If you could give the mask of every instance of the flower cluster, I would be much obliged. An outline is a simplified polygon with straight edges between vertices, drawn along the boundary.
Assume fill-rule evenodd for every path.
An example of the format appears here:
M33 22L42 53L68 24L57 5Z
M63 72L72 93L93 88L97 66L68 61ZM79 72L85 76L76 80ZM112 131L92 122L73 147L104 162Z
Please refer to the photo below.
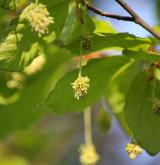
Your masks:
M142 148L137 144L129 143L131 144L127 144L125 150L127 151L129 158L133 160L139 156L141 153L142 155Z
M78 100L82 97L87 94L88 89L90 85L89 84L90 80L87 76L83 77L80 75L79 75L77 79L72 83L71 84L75 94L74 95L77 100Z
M80 151L80 161L82 165L93 165L97 163L99 159L99 155L97 153L95 148L93 144L83 144L82 146L81 144Z
M43 36L41 35L44 34L48 32L48 26L53 23L54 23L53 17L49 16L50 15L45 5L44 5L40 3L39 4L35 3L31 3L28 7L25 8L22 14L25 19L27 19L30 24L33 30L34 29L37 33L38 31L39 36Z

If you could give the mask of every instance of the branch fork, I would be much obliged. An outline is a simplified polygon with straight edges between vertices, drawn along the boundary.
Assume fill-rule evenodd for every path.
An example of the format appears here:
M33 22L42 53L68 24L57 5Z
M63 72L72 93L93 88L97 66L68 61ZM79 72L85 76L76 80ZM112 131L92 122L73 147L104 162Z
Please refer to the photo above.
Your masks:
M124 10L128 12L130 16L124 16L113 14L108 13L101 10L88 3L86 3L87 8L97 14L108 18L111 18L124 21L128 21L133 22L141 26L142 27L155 37L159 40L160 40L160 33L159 33L144 21L130 6L123 0L115 0Z

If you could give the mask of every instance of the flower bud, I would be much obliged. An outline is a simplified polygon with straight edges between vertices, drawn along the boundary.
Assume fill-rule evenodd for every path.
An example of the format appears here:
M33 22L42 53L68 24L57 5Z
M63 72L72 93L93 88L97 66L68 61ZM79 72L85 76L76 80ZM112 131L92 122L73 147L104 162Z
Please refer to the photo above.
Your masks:
M89 84L90 81L88 77L87 76L83 77L80 75L79 75L77 79L72 83L71 84L75 94L74 95L77 100L78 100L82 97L87 94L88 89L90 85Z

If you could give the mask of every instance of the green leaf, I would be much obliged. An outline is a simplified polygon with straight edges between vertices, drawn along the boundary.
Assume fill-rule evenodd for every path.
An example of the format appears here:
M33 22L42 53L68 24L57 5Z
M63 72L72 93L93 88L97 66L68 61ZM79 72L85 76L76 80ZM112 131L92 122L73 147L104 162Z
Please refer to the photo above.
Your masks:
M124 49L131 48L135 47L136 46L145 44L150 45L151 43L150 39L146 38L140 38L136 37L133 35L126 33L120 33L116 34L108 33L100 33L98 34L93 34L93 46L92 44L93 49L89 51L91 52L96 51L104 49L111 47L119 47ZM79 52L79 45L80 39L77 40L65 46L73 52L75 53Z
M148 64L152 64L153 62L160 61L160 54L156 53L146 52L142 51L138 51L124 50L123 53L125 56L135 59L137 61L142 61L147 63Z
M120 123L123 129L130 135L132 134L128 127L128 126L125 119L124 113L125 99L126 97L132 82L134 78L140 70L142 67L142 66L141 62L135 62L135 60L131 60L119 69L113 76L107 88L107 94L106 92L107 101L111 108L111 109L116 116Z
M43 38L39 38L37 33L33 31L31 31L31 26L25 22L21 20L20 19L21 22L16 21L12 21L12 22L8 28L7 31L8 32L6 37L3 36L3 39L0 44L0 68L4 70L13 71L22 71L25 67L25 66L29 65L36 56L38 56L42 47L47 47L46 43L44 43ZM51 14L54 18L55 23L48 27L51 35L54 29L55 30L57 34L62 30L66 16L68 12L69 1L56 1L57 3L49 1L47 4L47 8L48 6L51 13ZM62 10L62 12L58 12L58 11Z
M147 73L144 71L138 74L135 78L128 93L128 95L126 99L125 113L126 119L130 128L132 131L135 138L142 148L144 148L148 153L152 155L156 155L160 150L160 142L159 144L160 134L159 128L160 122L160 116L157 116L153 111L151 103L153 87L153 81L149 81ZM160 98L160 82L157 81L156 86L156 90L155 97L156 97Z
M13 71L22 71L25 67L31 63L34 58L38 56L41 52L41 49L47 47L48 42L43 42L45 41L49 41L45 38L50 38L50 39L49 43L53 43L55 39L55 35L53 35L54 31L56 32L57 38L60 33L62 29L64 26L65 20L68 13L68 9L70 1L64 1L60 0L62 1L55 1L54 3L51 1L45 1L44 4L46 4L51 14L54 18L55 23L50 25L49 28L50 34L43 37L39 38L37 33L31 30L31 26L20 17L21 18L20 20L16 19L12 21L8 28L6 30L5 34L7 34L3 39L0 44L0 67L2 70ZM62 10L62 12L58 11Z
M40 3L47 5L48 10L50 14L54 19L54 21L55 23L50 26L50 31L51 29L54 30L56 32L57 36L58 37L64 26L67 15L68 15L69 5L72 0L53 0L55 1L51 0L40 0Z
M66 19L65 24L59 37L59 38L63 43L64 45L68 45L69 43L74 42L77 40L81 40L82 36L84 36L84 32L85 34L87 30L87 33L92 33L95 29L95 25L91 18L87 15L85 19L85 25L82 25L77 18L76 11L76 5L74 4L73 3L70 7L68 15Z
M96 17L94 17L93 20L95 24L96 27L94 33L98 33L96 34L101 33L117 33L117 32L113 26L110 24L112 23L110 23L105 20L100 20Z
M60 50L59 48L55 47L52 44L46 51L47 57L46 61L47 60L46 64L41 72L37 75L28 80L24 88L20 91L20 95L17 99L17 101L10 104L6 106L2 105L0 107L0 137L6 136L7 135L18 129L26 128L30 126L40 118L46 111L43 111L46 109L40 107L41 104L43 104L51 90L52 89L53 89L55 83L60 76L61 74L58 69L65 61L69 59L71 55L68 51L64 50Z
M59 113L69 112L73 111L76 112L82 110L87 106L98 100L105 92L105 90L109 81L114 73L123 65L127 62L128 62L128 58L120 56L118 57L111 57L93 60L87 64L88 65L83 68L82 74L83 72L82 76L88 76L90 80L90 87L88 91L88 94L83 98L79 100L74 99L74 94L72 88L71 83L74 82L78 75L78 70L73 71L66 74L57 84L55 88L50 95L47 102L48 107L53 111Z
M24 67L31 63L33 59L37 56L38 56L39 50L40 48L38 42L42 39L39 39L36 33L32 32L29 26L30 25L20 24L16 27L15 26L15 30L11 31L5 39L1 41L0 46L0 68L4 70L13 71L20 71L24 69Z

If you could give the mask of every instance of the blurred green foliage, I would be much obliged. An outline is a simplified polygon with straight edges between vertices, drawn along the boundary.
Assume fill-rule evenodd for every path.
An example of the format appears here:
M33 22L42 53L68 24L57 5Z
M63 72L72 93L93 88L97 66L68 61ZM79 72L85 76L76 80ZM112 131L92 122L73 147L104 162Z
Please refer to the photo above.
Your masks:
M88 106L93 106L104 97L112 112L127 135L136 138L137 141L149 154L154 155L159 152L159 136L158 126L160 123L159 116L155 116L152 112L149 102L153 89L154 69L156 62L160 61L160 55L156 48L159 43L149 38L143 38L137 37L128 33L119 33L109 24L87 14L84 25L80 24L79 19L77 18L75 1L71 0L40 0L39 2L45 4L54 20L55 23L49 26L49 33L39 37L26 20L21 19L21 14L24 8L29 5L32 1L20 0L15 1L9 0L1 0L0 5L0 44L0 136L1 140L0 151L0 165L57 165L62 163L61 157L65 157L66 152L73 152L68 143L73 147L76 144L70 140L73 136L79 142L74 136L79 133L82 127L79 113L83 111ZM83 62L82 75L90 77L90 86L87 96L77 101L74 97L71 84L77 77L80 52L83 54ZM106 112L100 111L97 116L97 120L103 131L108 131L112 121ZM80 51L80 42L84 36L91 36L92 49L88 51ZM60 113L64 115L62 120L54 119L55 113ZM154 95L160 99L158 86ZM113 51L117 51L117 56L113 56ZM81 13L85 14L84 7ZM157 80L157 86L159 85L159 80ZM65 112L73 112L68 114ZM150 77L153 79L146 79ZM75 127L76 123L78 128Z

